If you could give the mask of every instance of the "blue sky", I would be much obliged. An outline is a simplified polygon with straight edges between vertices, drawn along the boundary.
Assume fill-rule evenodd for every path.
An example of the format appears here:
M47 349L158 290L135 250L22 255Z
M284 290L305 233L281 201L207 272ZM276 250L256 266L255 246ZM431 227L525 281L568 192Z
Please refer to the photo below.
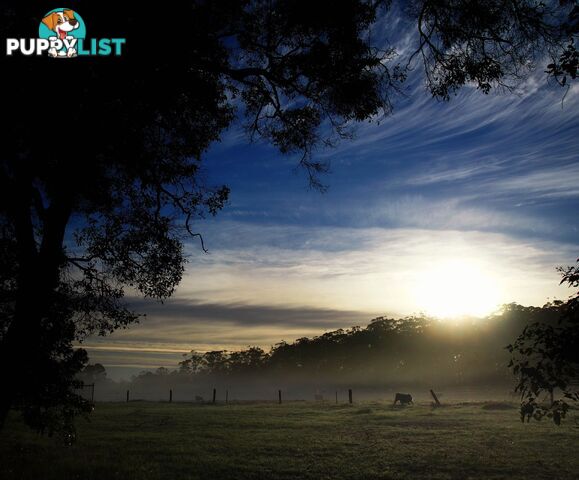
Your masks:
M418 72L408 80L405 97L396 98L392 115L377 122L354 125L356 138L315 154L331 163L331 172L322 179L330 188L324 194L308 189L305 173L294 170L298 159L279 155L271 146L258 142L251 144L236 123L207 154L204 173L209 182L231 186L231 203L217 217L198 224L211 253L203 254L195 241L188 243L189 262L184 280L173 299L163 305L134 301L135 306L149 314L138 327L86 343L92 360L105 363L113 379L156 366L174 367L184 351L269 345L356 324L364 324L377 315L406 315L422 311L435 315L457 295L465 299L452 314L483 314L506 302L540 305L553 298L564 298L571 293L558 285L557 265L572 264L579 255L579 163L577 154L579 146L579 85L573 85L562 102L565 90L547 81L541 67L518 85L514 93L498 92L485 95L467 86L449 102L437 102L426 91Z

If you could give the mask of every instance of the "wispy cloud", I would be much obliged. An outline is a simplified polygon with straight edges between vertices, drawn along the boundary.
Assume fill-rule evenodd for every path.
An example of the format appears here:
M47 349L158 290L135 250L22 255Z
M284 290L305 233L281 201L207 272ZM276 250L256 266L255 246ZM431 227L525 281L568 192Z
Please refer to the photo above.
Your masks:
M508 178L498 179L494 182L494 189L498 192L506 192L520 196L523 195L527 198L556 198L579 197L579 162L567 165L552 167L544 167L540 170L530 172Z

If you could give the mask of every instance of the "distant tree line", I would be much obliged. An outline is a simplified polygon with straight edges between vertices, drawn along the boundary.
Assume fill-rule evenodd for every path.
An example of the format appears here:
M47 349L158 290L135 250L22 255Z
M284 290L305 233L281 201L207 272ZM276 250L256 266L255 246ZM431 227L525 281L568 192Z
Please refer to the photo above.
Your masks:
M274 345L267 351L255 345L240 351L217 350L203 353L194 351L186 355L173 372L163 367L154 372L143 372L135 378L135 382L157 381L164 376L174 382L177 377L188 382L219 384L282 382L286 385L387 386L408 384L443 385L513 384L513 375L509 368L510 355L505 347L527 326L535 323L556 326L565 303L558 301L539 307L526 307L515 304L506 305L497 313L480 320L466 320L455 323L442 321L424 316L414 316L396 319L383 317L374 318L367 326L334 330L312 338L300 338L290 343L283 341Z

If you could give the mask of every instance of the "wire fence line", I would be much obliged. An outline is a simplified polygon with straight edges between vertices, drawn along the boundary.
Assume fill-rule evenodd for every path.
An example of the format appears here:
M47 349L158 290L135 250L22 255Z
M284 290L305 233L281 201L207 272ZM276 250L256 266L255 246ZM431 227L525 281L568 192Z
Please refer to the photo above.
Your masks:
M105 394L99 394L94 384L89 384L79 388L75 391L84 398L92 401L125 402L138 401L161 402L177 402L208 403L212 404L221 403L257 402L273 402L281 404L287 401L313 401L318 402L353 403L353 390L341 391L335 390L332 395L317 393L307 396L300 393L279 389L272 391L271 397L262 396L248 396L247 394L235 395L235 392L228 389L222 390L215 389L211 390L185 391L171 388L162 393L157 390L150 390L138 388L119 389L113 392L108 389Z
M283 388L262 389L258 390L210 387L199 387L184 385L168 388L147 388L147 386L130 385L122 386L101 385L92 383L77 389L77 393L86 399L95 402L133 402L138 401L180 403L215 404L262 402L282 404L286 402L306 401L330 404L351 404L363 401L374 401L393 402L398 394L410 395L414 402L432 402L436 403L498 400L516 402L519 396L510 390L479 387L466 387L442 390L429 388L410 388L406 387L376 390L345 388L329 388L314 390Z

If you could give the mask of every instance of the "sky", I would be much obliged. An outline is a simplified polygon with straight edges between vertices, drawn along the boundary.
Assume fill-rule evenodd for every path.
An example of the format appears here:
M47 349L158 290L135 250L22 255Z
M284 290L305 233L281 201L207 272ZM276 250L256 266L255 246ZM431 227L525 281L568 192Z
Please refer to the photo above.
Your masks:
M573 264L579 255L579 163L577 154L579 147L579 84L566 91L548 81L540 66L511 93L495 92L485 95L468 86L448 102L437 101L427 93L418 71L408 79L405 95L394 99L394 114L375 122L354 125L355 138L316 153L316 158L328 160L332 170L321 179L329 188L324 194L310 189L304 172L296 171L297 158L282 155L264 142L251 143L236 122L210 150L204 160L204 174L210 184L227 184L232 190L230 203L217 217L198 223L210 253L204 254L195 238L187 241L188 266L174 297L163 304L131 298L131 306L148 315L132 328L85 342L91 361L104 363L110 378L127 378L138 371L160 367L175 368L185 352L271 345L340 328L366 324L377 316L402 316L422 313L440 317L485 316L506 303L541 305L550 300L567 298L572 292L559 284L557 266ZM407 47L402 41L401 55Z

